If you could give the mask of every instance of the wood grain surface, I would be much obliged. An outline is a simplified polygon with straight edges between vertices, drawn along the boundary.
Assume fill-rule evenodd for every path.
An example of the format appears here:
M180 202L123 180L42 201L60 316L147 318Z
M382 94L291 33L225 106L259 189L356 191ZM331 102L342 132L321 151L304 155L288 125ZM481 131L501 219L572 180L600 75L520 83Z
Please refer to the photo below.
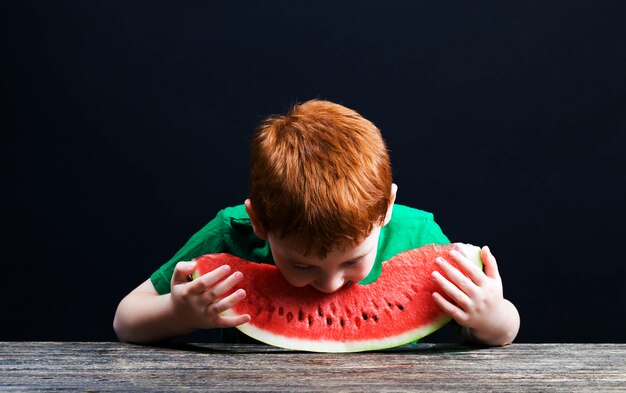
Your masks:
M268 391L334 391L467 391L526 392L535 391L598 392L617 391L626 392L626 344L515 344L501 348L478 348L449 344L416 344L378 352L335 354L296 352L267 346L216 344L184 344L159 347L119 343L47 342L1 342L0 347L0 391L50 391L59 390L82 391Z

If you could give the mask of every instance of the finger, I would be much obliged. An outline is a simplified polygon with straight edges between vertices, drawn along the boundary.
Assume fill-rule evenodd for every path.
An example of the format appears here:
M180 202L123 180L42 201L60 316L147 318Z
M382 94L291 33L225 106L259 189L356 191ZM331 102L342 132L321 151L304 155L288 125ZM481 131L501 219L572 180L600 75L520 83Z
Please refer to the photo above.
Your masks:
M449 280L459 288L466 294L471 297L475 292L477 288L477 284L476 284L469 278L443 258L440 257L436 259L436 263L441 269L445 274Z
M463 325L467 321L468 317L466 313L461 309L444 298L441 294L435 292L431 295L433 299L442 310L460 324Z
M239 282L243 277L243 273L237 271L216 285L205 290L202 295L207 304L213 303L216 299L220 298L231 290L237 282Z
M433 271L432 276L445 294L449 296L459 307L463 309L467 309L471 302L471 299L456 286L446 279L442 274L437 271Z
M216 302L211 304L207 307L207 311L211 314L220 314L225 311L229 309L235 305L243 299L246 295L245 289L239 289L228 296Z
M218 321L219 327L226 328L231 327L235 327L251 321L251 317L248 313L243 315L235 316L219 316Z
M231 268L227 264L220 267L201 276L190 283L191 287L191 291L196 294L202 294L221 280L229 273Z
M480 286L485 280L485 275L482 270L461 252L458 250L453 249L449 253L473 282Z
M488 277L495 278L499 278L499 271L497 263L495 258L491 252L488 246L484 246L481 250L481 258L483 261L485 268L485 273Z
M172 286L178 284L187 283L189 275L195 271L196 267L196 261L181 261L176 264L172 277L171 284Z

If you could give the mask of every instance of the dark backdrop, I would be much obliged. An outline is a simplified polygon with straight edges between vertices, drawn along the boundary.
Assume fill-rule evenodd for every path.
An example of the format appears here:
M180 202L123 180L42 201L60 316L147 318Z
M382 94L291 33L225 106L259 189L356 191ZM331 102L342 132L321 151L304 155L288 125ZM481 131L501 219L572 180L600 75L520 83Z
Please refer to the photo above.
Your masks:
M391 151L399 202L432 212L451 240L490 245L499 262L507 297L517 304L523 319L519 342L625 342L626 310L624 235L626 188L624 148L626 140L626 8L621 1L342 2L136 1L15 1L2 3L1 101L2 181L1 205L2 318L0 340L114 340L111 324L117 302L166 260L222 207L241 203L247 195L248 145L253 129L264 116L285 111L292 103L316 97L336 101L359 111L381 128Z

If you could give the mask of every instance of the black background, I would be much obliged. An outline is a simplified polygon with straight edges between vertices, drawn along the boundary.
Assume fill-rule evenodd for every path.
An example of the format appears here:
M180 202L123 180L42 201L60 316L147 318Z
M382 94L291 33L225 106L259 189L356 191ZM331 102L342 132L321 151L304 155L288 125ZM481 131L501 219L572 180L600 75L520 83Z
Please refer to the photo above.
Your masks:
M342 2L132 1L2 2L1 113L2 180L1 207L2 316L0 340L115 340L111 325L117 302L171 256L222 207L241 203L247 195L248 146L252 131L265 115L285 112L291 104L313 98L329 99L353 108L380 127L391 151L395 180L399 187L398 202L430 211L451 240L490 245L498 260L506 294L519 308L523 320L518 342L626 342L626 304L624 243L626 212L626 79L626 7L619 1ZM448 340L444 333L432 340Z

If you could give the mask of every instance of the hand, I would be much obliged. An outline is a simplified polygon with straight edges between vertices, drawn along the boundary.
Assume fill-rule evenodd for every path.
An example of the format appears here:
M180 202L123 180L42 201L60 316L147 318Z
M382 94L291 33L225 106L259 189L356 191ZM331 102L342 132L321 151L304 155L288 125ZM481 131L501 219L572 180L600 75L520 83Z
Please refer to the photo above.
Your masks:
M461 270L456 268L443 258L438 258L437 263L445 275L433 270L432 275L444 294L448 296L448 300L438 292L434 292L432 296L441 309L463 327L468 328L472 338L484 344L493 345L504 345L510 343L517 333L519 326L519 317L514 306L503 297L503 288L495 257L491 253L487 245L481 249L481 256L484 266L484 272L459 251L455 249L450 252L450 256L457 262Z
M246 296L245 290L240 289L225 297L222 296L230 291L243 276L242 272L236 272L224 279L230 271L230 267L226 265L220 267L190 282L187 277L195 270L196 266L194 262L180 262L176 265L171 282L171 297L173 312L182 323L189 324L192 329L204 328L202 329L234 327L250 321L251 317L247 314L236 316L224 316L220 314L235 305Z

